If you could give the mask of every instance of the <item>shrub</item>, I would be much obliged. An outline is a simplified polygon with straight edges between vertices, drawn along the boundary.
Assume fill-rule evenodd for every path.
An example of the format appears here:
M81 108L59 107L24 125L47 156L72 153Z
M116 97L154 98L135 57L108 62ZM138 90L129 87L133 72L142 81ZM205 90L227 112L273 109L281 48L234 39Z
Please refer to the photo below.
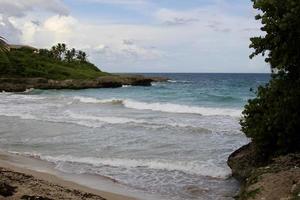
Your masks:
M270 157L274 155L283 154L300 151L300 65L300 0L253 0L255 8L261 11L261 14L257 15L256 19L261 20L263 27L260 29L265 32L265 36L251 38L251 47L255 49L254 53L250 57L260 54L264 55L267 54L266 58L266 62L270 64L272 71L272 80L265 86L259 87L257 93L257 97L249 101L245 108L241 122L242 130L247 136L251 138L255 145L259 154L264 157Z
M265 157L292 152L296 152L300 150L300 81L291 81L285 78L276 78L274 77L267 86L258 88L257 97L249 102L245 107L243 114L243 119L241 120L242 130L246 135L252 139L256 146L259 154L263 157Z

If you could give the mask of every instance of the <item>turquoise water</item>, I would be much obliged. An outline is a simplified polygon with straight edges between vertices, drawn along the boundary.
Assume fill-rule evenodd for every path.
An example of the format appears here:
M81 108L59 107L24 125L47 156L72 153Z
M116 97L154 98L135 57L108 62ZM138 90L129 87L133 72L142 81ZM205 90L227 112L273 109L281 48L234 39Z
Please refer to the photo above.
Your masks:
M30 156L53 163L56 169L66 173L100 175L114 180L132 190L154 195L159 199L230 199L238 188L237 182L230 177L230 170L226 164L227 157L233 151L249 141L240 130L239 121L243 107L248 99L256 96L249 89L265 84L269 79L269 75L263 74L145 74L151 76L167 76L172 80L162 83L153 83L153 87L134 87L126 86L115 89L61 90L36 90L23 94L4 93L0 95L0 146L2 150L13 152L26 156Z
M221 107L242 109L248 99L252 98L256 95L252 92L250 92L250 88L256 89L260 85L264 85L269 79L270 75L266 74L142 74L148 76L157 76L168 77L172 80L166 83L154 83L152 87L132 87L115 89L89 90L82 90L75 92L73 91L69 93L63 90L61 91L55 91L54 94L61 94L72 95L75 93L82 94L86 96L104 98L128 99L132 99L145 102L161 102L178 104L220 108ZM49 94L53 93L51 90Z

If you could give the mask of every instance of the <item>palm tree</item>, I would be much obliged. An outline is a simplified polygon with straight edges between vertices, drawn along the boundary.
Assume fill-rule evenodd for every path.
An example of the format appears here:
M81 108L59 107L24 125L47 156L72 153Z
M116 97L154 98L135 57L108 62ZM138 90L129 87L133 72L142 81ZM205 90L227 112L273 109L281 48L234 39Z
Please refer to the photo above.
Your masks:
M72 48L71 51L72 59L75 57L76 53L76 52L75 48Z
M58 52L58 58L59 60L63 60L66 52L67 48L66 44L62 43L58 43L56 47L56 48Z
M69 63L73 60L73 56L71 50L67 50L65 54L65 60Z
M7 51L8 49L8 45L6 41L3 37L0 36L0 51L3 52Z
M85 52L79 50L77 54L77 59L81 62L86 62L86 58L87 56Z
M67 47L65 43L62 43L61 45L61 49L62 53L65 53L67 49Z
M50 51L52 56L54 59L59 60L60 59L59 56L59 51L57 47L58 46L52 46Z

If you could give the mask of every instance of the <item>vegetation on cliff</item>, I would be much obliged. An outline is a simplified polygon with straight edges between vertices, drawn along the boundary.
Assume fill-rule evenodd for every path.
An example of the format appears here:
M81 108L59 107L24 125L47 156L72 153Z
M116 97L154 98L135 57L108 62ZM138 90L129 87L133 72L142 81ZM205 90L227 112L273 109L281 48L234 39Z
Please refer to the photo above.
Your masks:
M274 156L300 151L300 84L300 0L252 0L254 4L254 8L259 10L260 14L256 16L256 20L261 20L263 27L260 29L265 32L264 36L251 38L251 46L255 50L251 57L261 54L266 57L266 62L270 64L272 71L272 79L266 86L258 88L257 97L249 101L245 108L241 122L243 132L253 140L257 154L264 158L271 158Z
M151 82L159 82L168 80L168 78L158 77L146 77L138 75L114 75L101 71L93 64L87 60L87 54L82 51L78 51L74 48L68 49L66 45L60 43L50 49L37 49L29 46L13 45L7 45L4 39L0 45L0 91L13 92L22 92L32 88L39 89L76 89L99 88L111 88L122 87L123 85L144 86L151 86Z
M9 48L9 51L0 51L0 77L16 77L29 78L38 77L57 80L72 79L91 79L99 77L108 74L101 71L93 64L88 61L86 53L82 51L78 51L73 48L69 50L66 45L60 43L55 46L53 46L50 50L46 49L36 49L24 46L19 48ZM2 44L2 50L4 47L4 43ZM4 40L0 40L4 42Z

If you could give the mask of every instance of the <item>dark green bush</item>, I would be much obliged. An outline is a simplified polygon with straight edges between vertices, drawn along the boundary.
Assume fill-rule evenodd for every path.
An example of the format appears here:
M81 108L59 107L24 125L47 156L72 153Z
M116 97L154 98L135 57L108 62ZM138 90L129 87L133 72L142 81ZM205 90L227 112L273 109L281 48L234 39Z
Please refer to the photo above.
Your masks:
M241 121L242 130L247 136L251 138L256 145L259 154L263 157L265 157L292 152L296 152L300 150L300 81L291 81L285 78L273 78L267 86L259 88L255 99L249 101L243 113L244 117Z
M300 0L253 0L255 8L261 11L261 14L257 15L256 19L261 20L263 27L260 29L265 32L265 36L251 38L251 47L255 49L254 53L250 57L260 54L264 55L267 54L266 58L266 62L270 64L272 72L272 80L265 86L259 87L257 93L257 97L249 101L245 108L241 122L243 132L252 139L257 149L258 154L265 158L269 158L275 155L300 151L300 56Z

